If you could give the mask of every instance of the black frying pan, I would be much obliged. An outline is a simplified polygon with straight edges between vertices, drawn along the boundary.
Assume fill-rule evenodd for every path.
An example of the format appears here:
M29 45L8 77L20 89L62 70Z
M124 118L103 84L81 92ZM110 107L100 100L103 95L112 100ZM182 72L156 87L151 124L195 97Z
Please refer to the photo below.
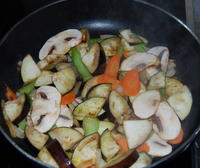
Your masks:
M142 35L150 41L150 46L162 45L167 46L170 50L170 58L174 58L176 60L177 68L177 75L181 81L189 86L193 96L193 105L190 115L183 121L183 125L185 132L185 140L181 145L175 146L173 152L169 155L163 158L155 160L150 167L155 167L180 153L186 149L189 144L193 141L200 129L199 125L200 121L200 108L199 104L200 100L200 80L199 76L200 68L200 43L194 35L183 23L173 16L162 10L150 4L142 2L130 0L69 0L67 1L60 1L44 7L34 12L25 18L12 28L0 43L0 54L3 59L0 63L0 81L5 82L16 90L21 86L20 73L16 71L17 62L22 59L25 55L29 53L38 61L38 52L41 47L48 38L59 32L69 28L88 28L90 31L92 36L94 37L101 34L115 34L119 29L126 28L130 28L135 32ZM40 166L46 167L48 166L34 158L37 152L26 140L16 139L11 138L2 116L0 112L0 131L9 142L22 154ZM0 97L4 98L3 86L1 82L1 88Z

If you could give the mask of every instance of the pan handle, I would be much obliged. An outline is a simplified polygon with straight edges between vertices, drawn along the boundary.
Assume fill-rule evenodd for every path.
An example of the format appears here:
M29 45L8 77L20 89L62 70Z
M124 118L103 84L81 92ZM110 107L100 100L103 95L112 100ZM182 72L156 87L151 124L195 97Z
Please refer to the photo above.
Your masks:
M200 168L200 135L198 135L196 139L193 143L191 147L192 157L192 168Z

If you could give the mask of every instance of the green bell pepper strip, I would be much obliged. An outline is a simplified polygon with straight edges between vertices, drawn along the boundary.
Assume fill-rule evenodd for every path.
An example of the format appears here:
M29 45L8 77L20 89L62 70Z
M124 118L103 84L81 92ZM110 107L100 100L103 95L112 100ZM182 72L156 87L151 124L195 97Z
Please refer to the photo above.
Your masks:
M90 39L89 39L88 43L91 44L98 43L103 39L99 38L92 38Z
M139 44L134 46L134 50L138 52L146 52L148 49L146 45L147 44L141 43L143 44Z
M22 130L25 130L26 122L26 120L24 119L18 123L18 127Z
M84 82L92 78L93 77L91 73L89 71L85 65L82 61L81 55L80 51L76 48L74 48L71 50L71 54L72 62L80 75L83 79Z
M35 89L34 84L35 84L35 80L27 84L26 85L19 89L19 93L28 95Z

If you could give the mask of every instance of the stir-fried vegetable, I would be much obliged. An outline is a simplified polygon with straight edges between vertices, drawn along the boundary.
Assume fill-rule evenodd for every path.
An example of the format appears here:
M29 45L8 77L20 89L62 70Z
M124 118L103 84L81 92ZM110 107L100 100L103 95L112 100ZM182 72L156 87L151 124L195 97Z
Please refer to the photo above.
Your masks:
M40 61L36 63L31 55L25 56L22 62L21 73L23 84L16 93L6 85L6 102L2 100L2 109L5 122L13 138L27 138L31 145L38 150L38 159L53 167L63 168L135 168L148 166L153 162L152 158L161 157L165 156L171 153L173 149L173 145L178 145L184 141L184 127L181 123L190 113L192 105L192 95L188 86L184 84L175 76L175 60L169 59L169 49L164 46L156 46L149 49L146 39L128 29L120 30L119 35L102 35L91 39L89 29L76 30L78 29L69 29L55 35L47 40L39 52L39 57ZM27 109L26 104L31 104Z

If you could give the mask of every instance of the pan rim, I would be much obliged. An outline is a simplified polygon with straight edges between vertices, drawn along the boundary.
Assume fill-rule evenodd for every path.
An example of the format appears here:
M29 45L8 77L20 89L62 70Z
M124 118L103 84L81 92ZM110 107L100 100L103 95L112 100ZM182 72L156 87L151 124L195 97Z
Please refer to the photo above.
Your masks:
M190 145L197 135L199 134L200 130L200 123L188 139L178 147L170 154L160 159L153 163L149 166L146 168L152 168L157 166L165 162L171 158L175 157L177 154L182 152L186 150ZM188 26L175 16L174 15L159 7L155 5L148 2L146 2L142 0L131 0L134 2L142 4L150 7L160 11L162 13L163 13L176 21L191 34L196 41L199 45L200 47L200 40ZM55 5L63 2L67 2L69 0L58 0L58 1L50 3L35 10L24 17L11 27L6 33L0 41L0 47L9 36L16 27L22 23L27 19L32 16L36 13L40 11L44 10ZM45 167L53 167L37 159L30 154L24 150L18 145L14 142L12 138L5 132L1 125L0 126L0 132L5 138L18 152L22 154L27 158L39 165Z

